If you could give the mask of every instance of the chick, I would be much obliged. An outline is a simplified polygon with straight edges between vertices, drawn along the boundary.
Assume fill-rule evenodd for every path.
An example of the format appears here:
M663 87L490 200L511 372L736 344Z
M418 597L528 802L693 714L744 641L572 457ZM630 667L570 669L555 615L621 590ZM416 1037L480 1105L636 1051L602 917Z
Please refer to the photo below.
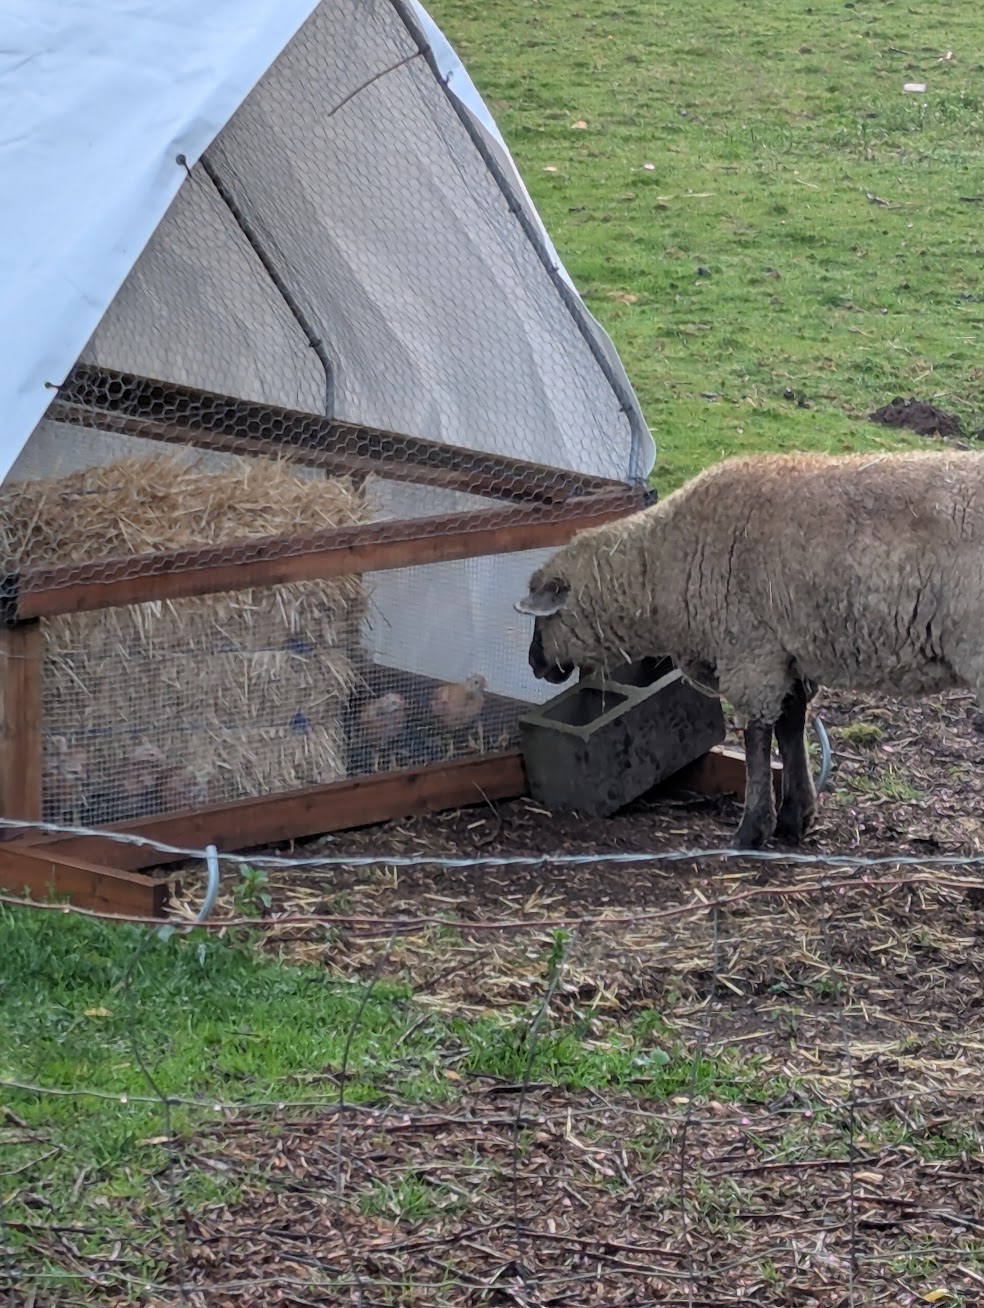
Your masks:
M208 804L210 798L208 783L204 781L187 765L175 765L165 769L160 779L160 809L166 813L180 812L203 807Z
M477 723L482 713L488 683L484 676L477 674L469 677L460 683L447 683L440 686L434 691L429 701L429 710L438 726L448 740L448 757L454 754L454 738L464 734Z
M126 817L143 816L154 807L153 799L167 761L163 752L153 744L144 742L134 748L127 759L119 789L121 806Z
M83 747L70 745L63 735L55 735L45 742L43 772L43 791L50 804L56 819L60 821L68 817L75 826L80 825L86 783L88 779L88 753Z
M381 756L385 750L389 768L393 766L394 747L405 731L407 717L407 704L403 696L396 692L390 692L365 703L359 713L359 728L372 752L373 769L378 771Z

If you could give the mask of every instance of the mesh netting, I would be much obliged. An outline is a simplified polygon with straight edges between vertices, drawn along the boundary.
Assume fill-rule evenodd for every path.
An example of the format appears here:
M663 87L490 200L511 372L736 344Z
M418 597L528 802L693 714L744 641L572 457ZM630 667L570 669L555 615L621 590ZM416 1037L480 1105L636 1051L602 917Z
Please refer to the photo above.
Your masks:
M18 593L54 587L67 594L138 578L145 589L118 594L111 608L46 617L44 693L48 816L111 820L255 795L508 747L522 706L549 693L527 669L528 624L511 607L544 553L532 528L607 503L607 517L635 506L625 481L637 462L638 416L505 189L473 124L454 107L396 4L322 3L197 163L3 487L4 568ZM278 584L277 562L349 550L353 566L290 571L290 584ZM212 568L201 595L169 589L171 578ZM486 553L459 542L485 531ZM247 568L259 568L255 585L242 589Z
M84 354L89 361L249 399L351 418L363 423L606 475L622 475L628 465L629 423L622 400L600 375L591 348L449 100L392 5L321 4L197 165Z
M500 751L515 745L522 700L496 691L512 672L509 641L478 649L452 625L445 633L445 663L457 670L452 680L418 674L405 667L416 635L394 633L378 605L378 593L406 597L440 585L444 564L318 579L58 614L43 622L44 818L88 825L148 816ZM19 576L23 595L63 585L90 586L149 573L163 578L178 554L192 567L207 558L261 560L276 544L295 558L316 531L322 541L405 528L375 514L372 489L378 478L301 477L290 463L226 456L223 468L166 452L102 462L61 477L9 482L0 494L0 541L3 571ZM494 587L495 555L461 561L476 588ZM455 516L482 523L503 510L468 495L481 509Z

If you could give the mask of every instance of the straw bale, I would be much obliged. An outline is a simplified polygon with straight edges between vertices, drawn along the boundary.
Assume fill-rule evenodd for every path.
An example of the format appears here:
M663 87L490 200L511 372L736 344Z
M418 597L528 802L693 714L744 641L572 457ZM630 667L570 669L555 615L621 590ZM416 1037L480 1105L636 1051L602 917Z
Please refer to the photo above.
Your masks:
M369 602L361 577L354 576L61 616L45 623L44 728L86 748L89 766L84 788L101 821L161 808L161 785L143 786L148 765L138 752L151 744L161 751L169 768L188 767L211 802L256 795L343 778L347 770L344 712L360 678L362 632ZM52 479L14 483L0 489L0 567L9 572L31 566L94 562L133 554L240 541L272 534L296 534L371 520L363 495L349 480L302 477L287 464L246 458L219 473L164 453L128 458Z

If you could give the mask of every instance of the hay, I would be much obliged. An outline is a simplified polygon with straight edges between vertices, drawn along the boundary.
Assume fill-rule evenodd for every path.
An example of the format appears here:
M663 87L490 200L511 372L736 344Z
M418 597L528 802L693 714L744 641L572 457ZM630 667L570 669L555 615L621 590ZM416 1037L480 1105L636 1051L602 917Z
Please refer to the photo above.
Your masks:
M161 778L148 778L138 750L151 743L165 755L166 767L190 770L197 800L231 800L340 779L348 773L343 714L360 677L361 635L369 601L360 576L347 577L62 616L45 623L44 729L83 746L89 758L85 788L88 811L101 820L139 815L162 807ZM50 480L15 483L0 490L0 567L9 572L31 566L94 562L139 553L239 541L273 534L293 534L370 521L369 509L351 482L298 476L288 464L244 459L228 471L207 471L170 454L124 459ZM58 808L59 787L50 785L49 805Z

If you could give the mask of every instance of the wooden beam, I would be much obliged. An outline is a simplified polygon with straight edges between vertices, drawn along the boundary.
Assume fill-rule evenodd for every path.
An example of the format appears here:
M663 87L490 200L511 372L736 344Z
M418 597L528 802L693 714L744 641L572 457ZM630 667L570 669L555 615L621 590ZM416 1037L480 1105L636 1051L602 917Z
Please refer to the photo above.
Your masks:
M0 817L22 820L40 819L42 815L42 662L43 648L40 624L36 620L12 626L0 626Z
M0 843L0 887L12 894L43 898L53 895L66 898L73 905L105 912L148 917L162 916L169 897L169 881L84 861L55 848L42 848L17 841Z
M319 469L332 476L350 476L358 480L371 474L389 480L521 503L558 503L572 497L572 477L545 467L541 478L507 469L506 461L476 452L471 469L429 467L401 456L398 448L386 457L346 453L344 448L322 448L315 444L285 444L282 438L250 435L237 431L212 430L190 424L135 417L56 400L46 415L50 420L75 427L247 457L281 460Z
M521 501L560 500L579 494L613 489L624 483L532 462L243 399L84 364L76 366L49 412L51 419L97 426L110 414L130 421L112 429L152 439L193 444L240 453L272 453L281 458L324 456L335 473L373 472L381 476ZM258 442L250 450L238 444L243 441ZM92 421L82 415L101 410Z
M676 790L685 790L707 795L732 794L744 800L746 777L745 751L725 746L715 746L707 753L677 773L667 781L667 787ZM782 763L772 759L771 768L777 800L781 800Z
M618 491L583 497L559 506L510 507L328 529L303 536L280 536L111 559L95 563L28 569L11 582L17 595L11 606L19 620L265 586L521 551L561 544L583 528L604 523L641 507L642 491L623 488Z
M279 794L236 801L191 812L138 819L114 825L113 830L199 851L212 842L221 850L236 851L428 813L483 803L489 800L516 798L527 793L526 776L518 752L501 752L416 769L392 772ZM66 836L31 837L24 845L40 856L41 850L63 857L103 860L132 870L186 861L186 855L169 855L144 846L121 843L96 835L84 837Z

